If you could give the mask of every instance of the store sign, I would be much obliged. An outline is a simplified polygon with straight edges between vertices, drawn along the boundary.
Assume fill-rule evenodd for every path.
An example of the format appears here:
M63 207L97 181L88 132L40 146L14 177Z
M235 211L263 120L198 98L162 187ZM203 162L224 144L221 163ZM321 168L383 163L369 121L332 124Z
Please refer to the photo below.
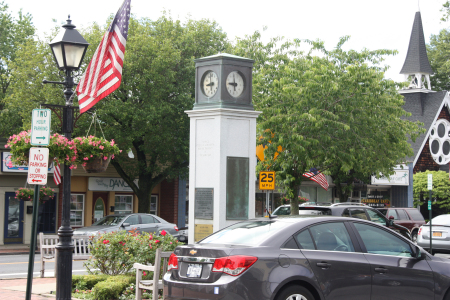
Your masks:
M378 179L374 176L372 176L371 184L374 185L395 185L408 186L409 184L409 171L408 169L404 169L402 170L395 170L395 174L388 176L382 176Z
M121 178L94 177L90 177L88 181L88 190L93 191L105 191L126 192L132 192L132 190L125 181ZM138 179L134 180L134 182L137 186L138 184Z
M14 165L11 161L11 156L12 156L10 152L2 152L1 155L2 162L1 165L1 172L5 172L6 173L10 172L27 173L28 171L28 165ZM53 173L54 171L54 163L52 162L48 169L48 173Z
M368 196L367 194L367 198L363 198L361 199L361 203L363 203L369 206L377 208L384 207L390 207L391 204L389 199L384 195L373 195L369 194Z

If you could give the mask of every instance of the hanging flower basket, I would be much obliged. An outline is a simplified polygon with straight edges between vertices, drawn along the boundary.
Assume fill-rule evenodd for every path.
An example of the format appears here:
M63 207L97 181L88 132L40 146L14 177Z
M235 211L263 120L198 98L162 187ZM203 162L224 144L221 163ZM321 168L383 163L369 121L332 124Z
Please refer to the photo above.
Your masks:
M82 164L82 166L86 173L100 173L106 171L107 168L110 162L111 157L107 157L107 159L102 158L98 158L92 159Z
M33 201L34 193L34 188L20 188L14 193L16 194L15 198L25 201ZM40 188L39 197L39 203L43 203L48 200L54 196L54 189L47 187L42 187Z
M109 141L104 138L96 137L92 135L88 137L78 137L73 140L77 150L77 157L76 164L81 164L84 169L86 173L98 173L106 171L110 161L112 159L121 152L118 147L113 140Z
M65 137L55 132L50 138L49 145L45 147L49 149L49 166L55 158L60 163L73 164L77 157L76 158L77 151L73 141L70 141ZM23 131L16 135L10 136L5 147L10 149L10 153L12 154L11 163L18 165L28 165L30 147L32 147L31 142L31 130L27 131Z

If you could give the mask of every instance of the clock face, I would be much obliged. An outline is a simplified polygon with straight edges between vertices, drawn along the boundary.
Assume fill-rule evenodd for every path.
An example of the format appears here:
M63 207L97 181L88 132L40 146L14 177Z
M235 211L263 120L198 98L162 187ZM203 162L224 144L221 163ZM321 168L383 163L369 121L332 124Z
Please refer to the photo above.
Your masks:
M226 81L226 88L230 95L234 97L239 97L242 93L244 89L244 81L242 76L238 71L234 71L228 74Z
M210 98L211 97L217 92L219 83L217 74L216 73L212 71L207 71L209 72L206 72L203 78L202 85L203 91L206 96Z

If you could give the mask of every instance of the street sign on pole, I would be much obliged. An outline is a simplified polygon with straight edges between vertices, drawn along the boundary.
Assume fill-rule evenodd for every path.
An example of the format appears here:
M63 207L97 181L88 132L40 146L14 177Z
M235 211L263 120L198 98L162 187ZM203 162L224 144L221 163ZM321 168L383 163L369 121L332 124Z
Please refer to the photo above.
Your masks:
M28 173L27 180L28 184L41 185L45 185L47 184L49 149L45 148L31 147L29 157Z
M428 204L428 210L431 210L431 207L432 203L429 199Z
M432 190L432 174L428 174L428 181L427 188L428 190Z
M49 144L50 135L51 115L51 109L33 109L32 114L31 140L30 143L34 146L48 146Z
M274 190L275 188L275 171L261 171L259 174L259 189L262 190Z

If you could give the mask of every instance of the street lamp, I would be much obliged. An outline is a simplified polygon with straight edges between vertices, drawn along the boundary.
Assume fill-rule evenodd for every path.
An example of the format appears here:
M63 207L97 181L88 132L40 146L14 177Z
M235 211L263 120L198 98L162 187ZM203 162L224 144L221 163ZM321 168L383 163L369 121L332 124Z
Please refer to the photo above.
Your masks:
M87 42L75 28L70 19L70 14L66 24L62 25L63 28L51 43L49 43L57 65L59 69L65 71L65 82L59 82L43 80L43 83L51 83L64 85L65 106L62 106L63 110L62 123L62 130L65 137L70 141L74 125L74 107L72 107L73 91L74 84L72 72L79 69L89 44ZM74 247L72 243L73 230L70 225L70 208L71 186L71 169L64 166L63 182L62 217L61 226L58 231L59 242L56 246L56 260L57 264L55 267L57 276L56 295L56 299L71 299L72 271L72 254Z

